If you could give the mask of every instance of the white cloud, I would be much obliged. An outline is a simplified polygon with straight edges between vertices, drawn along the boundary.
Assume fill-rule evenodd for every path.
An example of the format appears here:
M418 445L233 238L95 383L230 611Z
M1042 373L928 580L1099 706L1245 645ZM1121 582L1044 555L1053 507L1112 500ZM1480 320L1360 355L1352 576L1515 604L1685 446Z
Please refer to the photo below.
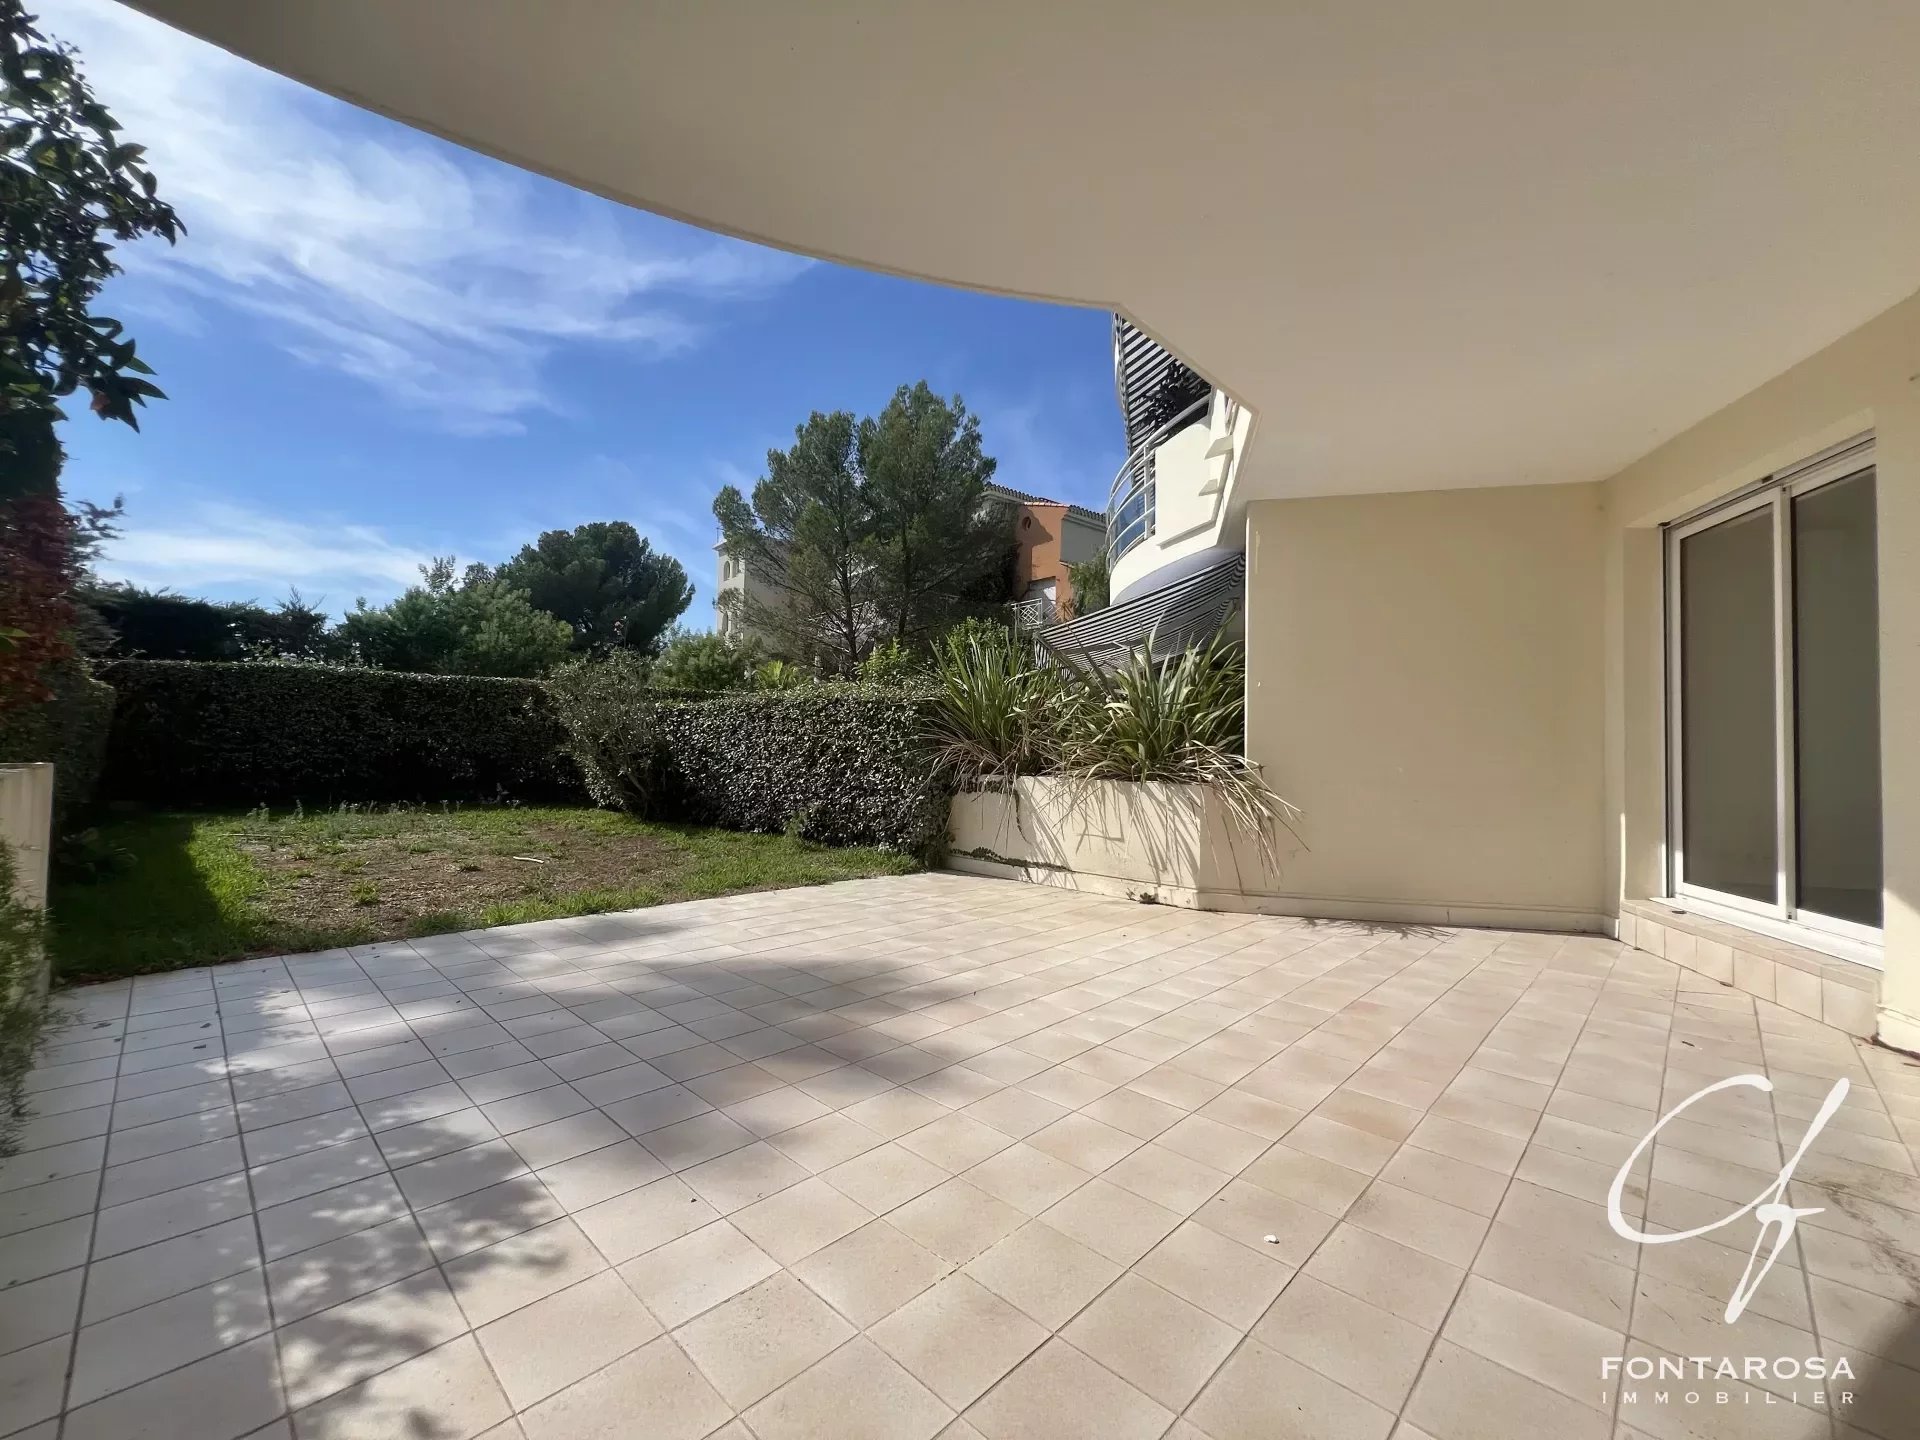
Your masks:
M241 589L269 599L282 595L291 584L337 613L361 593L383 600L419 581L419 567L431 558L427 553L391 539L375 526L305 523L226 502L204 502L185 514L152 524L129 524L120 538L109 543L97 567L103 578L199 595L210 589Z
M697 341L703 327L694 302L751 296L796 274L806 261L629 212L360 113L107 0L64 0L46 19L48 31L74 43L93 86L148 158L189 232L175 248L150 240L119 251L129 273L157 290L154 319L177 319L182 300L228 304L266 321L276 342L305 361L345 372L461 434L515 431L528 411L554 408L543 380L544 361L557 345L585 340L665 355Z

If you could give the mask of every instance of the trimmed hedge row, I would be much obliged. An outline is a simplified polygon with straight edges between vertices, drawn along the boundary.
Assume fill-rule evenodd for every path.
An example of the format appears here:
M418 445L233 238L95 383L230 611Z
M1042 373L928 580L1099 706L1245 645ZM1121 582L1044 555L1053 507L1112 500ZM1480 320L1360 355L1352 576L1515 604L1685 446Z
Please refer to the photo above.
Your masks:
M906 694L857 686L823 685L788 690L659 703L652 708L666 764L665 809L688 820L751 831L786 831L819 843L882 845L925 857L945 840L949 796L924 739L926 701Z
M127 660L105 667L103 677L118 691L101 797L177 807L513 800L621 803L650 815L750 831L789 832L820 843L884 845L924 857L945 840L948 794L924 737L926 700L899 691L840 684L694 698L645 690L616 665L592 667L588 684L419 674L302 664Z
M101 792L104 798L184 807L300 803L316 804L515 800L538 801L583 798L578 772L564 751L566 735L538 681L501 678L427 675L306 664L125 660L104 667L101 677L118 693Z
M95 794L107 753L111 717L115 707L115 690L88 675L79 663L57 665L47 678L51 695L45 702L0 714L0 762L52 762L55 766L54 827L57 834L85 812Z

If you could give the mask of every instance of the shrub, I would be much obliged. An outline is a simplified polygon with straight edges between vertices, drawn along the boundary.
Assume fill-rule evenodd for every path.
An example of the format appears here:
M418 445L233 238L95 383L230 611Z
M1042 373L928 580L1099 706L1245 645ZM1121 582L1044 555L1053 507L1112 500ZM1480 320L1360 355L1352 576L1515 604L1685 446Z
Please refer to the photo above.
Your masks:
M675 630L649 672L656 687L701 692L715 692L745 689L753 684L756 669L766 657L751 636L737 641L712 633L693 633Z
M925 857L945 834L947 793L924 733L926 697L841 684L690 699L598 692L571 676L580 689L557 707L574 732L570 748L595 799L659 818L675 818L743 830L791 834L817 843L882 845Z
M210 663L130 660L111 664L101 673L118 693L101 790L102 797L184 807L301 802L314 804L567 799L581 796L579 776L563 752L566 735L540 682L488 677L428 675L292 663Z
M630 652L617 652L600 660L580 661L561 668L547 683L553 710L563 729L562 742L578 769L589 797L597 804L649 816L660 808L666 763L655 721L655 705L646 701L650 667L645 659Z
M116 692L90 676L77 661L52 665L46 675L47 700L0 713L0 762L52 762L55 766L54 829L57 835L73 825L92 802L105 758Z
M876 686L898 688L925 688L929 682L928 668L924 659L896 639L874 647L858 666L858 678L863 683Z
M1037 659L1002 626L984 625L955 628L937 653L936 690L927 730L942 765L963 787L1005 789L1020 775L1046 772L1058 763L1061 713L1068 689L1063 671Z

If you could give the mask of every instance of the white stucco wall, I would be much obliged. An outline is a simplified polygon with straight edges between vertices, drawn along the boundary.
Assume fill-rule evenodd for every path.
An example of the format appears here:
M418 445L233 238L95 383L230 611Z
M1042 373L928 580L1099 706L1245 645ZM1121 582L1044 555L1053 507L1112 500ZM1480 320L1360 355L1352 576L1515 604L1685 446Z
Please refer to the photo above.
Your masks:
M1276 888L1311 904L1344 903L1383 915L1446 912L1597 929L1609 910L1597 818L1603 794L1602 506L1596 486L1555 486L1255 503L1248 508L1248 745L1276 790L1302 808L1305 845L1284 856Z

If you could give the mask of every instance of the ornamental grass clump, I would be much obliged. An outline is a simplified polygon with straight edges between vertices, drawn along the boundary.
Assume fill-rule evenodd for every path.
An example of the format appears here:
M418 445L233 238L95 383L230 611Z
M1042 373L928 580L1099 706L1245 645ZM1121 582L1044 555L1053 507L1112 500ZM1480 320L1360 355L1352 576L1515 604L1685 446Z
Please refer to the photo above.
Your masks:
M1202 786L1219 799L1233 823L1253 834L1269 852L1278 826L1291 830L1299 811L1269 788L1256 765L1244 756L1245 672L1242 649L1219 634L1199 647L1156 659L1150 637L1111 672L1048 663L1011 639L976 633L951 638L939 655L932 735L943 765L961 789L1008 789L1020 775Z

